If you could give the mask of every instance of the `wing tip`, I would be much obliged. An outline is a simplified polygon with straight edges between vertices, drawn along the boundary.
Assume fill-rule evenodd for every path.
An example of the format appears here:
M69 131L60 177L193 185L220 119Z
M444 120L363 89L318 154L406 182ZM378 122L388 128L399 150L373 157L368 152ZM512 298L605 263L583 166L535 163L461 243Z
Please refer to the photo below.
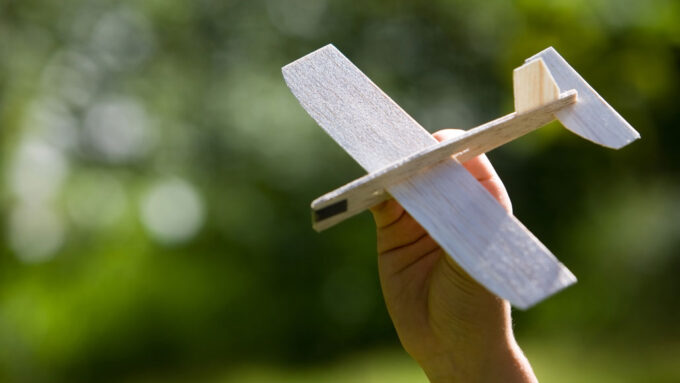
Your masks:
M296 68L302 64L312 59L320 54L324 54L328 51L328 54L343 54L331 43L324 46L297 59L285 65L281 68L282 75L286 84L291 90L295 95L294 86L295 82L294 77L294 73L296 72Z
M557 112L557 118L566 129L579 136L582 138L606 148L611 149L618 150L628 145L641 138L641 136L638 131L633 128L629 123L621 118L621 122L617 122L619 126L615 129L615 133L608 136L604 136L598 132L581 128L578 124L574 124L564 118L564 116ZM618 113L611 107L610 108L618 117ZM610 133L614 128L610 127L609 129Z
M545 54L553 53L558 55L559 57L559 54L556 49L552 46L548 46L548 47L537 53L526 59L525 58L525 63L527 63L531 61L533 61L540 58Z
M612 149L618 150L630 144L639 139L641 139L641 135L635 129L631 128L632 131L630 135L624 140L620 143L616 145L606 146Z
M286 74L292 70L292 68L301 62L309 60L310 58L327 51L334 52L340 52L331 42L291 62L287 64L281 68L283 74L285 79Z
M560 263L560 270L558 276L554 279L554 283L549 288L542 290L540 294L537 294L532 297L527 297L524 299L509 302L516 308L522 310L527 310L541 302L551 297L578 282L578 281L574 274L567 268Z

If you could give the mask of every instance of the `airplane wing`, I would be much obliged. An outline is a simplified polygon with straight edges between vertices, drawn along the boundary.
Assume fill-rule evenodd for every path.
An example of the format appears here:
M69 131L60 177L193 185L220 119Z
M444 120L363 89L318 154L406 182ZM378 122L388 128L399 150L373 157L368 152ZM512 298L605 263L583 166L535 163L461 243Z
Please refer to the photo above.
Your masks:
M509 301L518 308L527 308L575 282L575 277L512 215L508 213L465 168L453 159L448 159L387 189L390 194L415 218L453 259L470 275L492 292ZM287 84L304 108L329 135L333 138L367 171L372 172L437 143L435 139L372 82L332 45L328 45L284 67L282 71Z

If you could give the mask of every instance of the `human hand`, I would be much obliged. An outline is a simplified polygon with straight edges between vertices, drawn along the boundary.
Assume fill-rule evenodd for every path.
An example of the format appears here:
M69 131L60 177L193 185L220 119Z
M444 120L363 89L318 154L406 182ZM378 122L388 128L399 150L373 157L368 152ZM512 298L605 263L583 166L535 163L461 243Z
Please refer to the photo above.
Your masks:
M403 347L418 362L432 382L537 382L528 362L515 342L512 330L509 304L486 290L453 261L415 220L393 198L371 208L376 223L380 282L387 307ZM511 212L511 202L503 184L485 155L481 155L463 164L466 168L505 209ZM461 130L442 130L433 135L439 142L462 134Z

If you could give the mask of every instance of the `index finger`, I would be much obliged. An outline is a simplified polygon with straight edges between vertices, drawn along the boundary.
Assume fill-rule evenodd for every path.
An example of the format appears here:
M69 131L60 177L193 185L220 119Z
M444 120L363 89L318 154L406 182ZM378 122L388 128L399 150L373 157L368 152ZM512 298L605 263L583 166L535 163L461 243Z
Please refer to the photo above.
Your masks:
M482 185L508 212L512 212L512 205L509 196L505 187L488 158L484 153L472 159L467 161L462 164ZM455 138L464 132L463 130L453 129L440 130L432 135L439 141Z
M466 161L463 165L477 180L482 181L499 177L485 154L482 154L470 160ZM464 133L464 130L454 129L445 129L434 133L433 136L440 142L445 140L452 139Z

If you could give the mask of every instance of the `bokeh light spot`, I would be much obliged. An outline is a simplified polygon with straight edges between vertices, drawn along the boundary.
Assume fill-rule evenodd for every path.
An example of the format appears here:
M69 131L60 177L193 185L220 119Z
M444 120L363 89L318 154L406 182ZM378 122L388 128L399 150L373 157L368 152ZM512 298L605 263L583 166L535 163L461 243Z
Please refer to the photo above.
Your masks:
M78 122L65 103L56 97L46 96L32 101L25 115L23 123L23 128L32 135L43 140L54 147L66 152L76 148L78 141L78 133L77 128Z
M153 133L150 128L146 113L140 104L130 99L123 98L100 102L91 107L85 118L84 126L86 141L97 156L111 163L120 163L129 162L143 157L148 151L155 140Z
M68 171L68 163L60 151L42 141L34 139L26 139L19 147L14 155L13 161L9 171L9 184L11 191L15 198L32 204L48 200L58 192Z
M84 53L73 50L60 50L55 53L43 71L42 76L42 84L46 93L50 93L55 95L74 106L79 107L85 106L91 98L95 95L101 71L93 60Z
M153 32L145 15L131 8L121 7L107 13L97 21L91 36L91 49L97 59L111 69L123 70L132 68L141 63L152 54L155 44Z
M172 244L184 242L192 238L202 226L204 219L204 210L201 198L193 186L187 182L179 179L171 179L159 182L152 186L141 201L141 218L145 227L153 238L163 244Z
M32 205L26 204L20 204L14 208L10 215L9 220L8 240L11 248L19 259L27 263L37 263L50 260L62 244L64 239L65 229L63 222L59 216L49 209L41 205L37 204Z

